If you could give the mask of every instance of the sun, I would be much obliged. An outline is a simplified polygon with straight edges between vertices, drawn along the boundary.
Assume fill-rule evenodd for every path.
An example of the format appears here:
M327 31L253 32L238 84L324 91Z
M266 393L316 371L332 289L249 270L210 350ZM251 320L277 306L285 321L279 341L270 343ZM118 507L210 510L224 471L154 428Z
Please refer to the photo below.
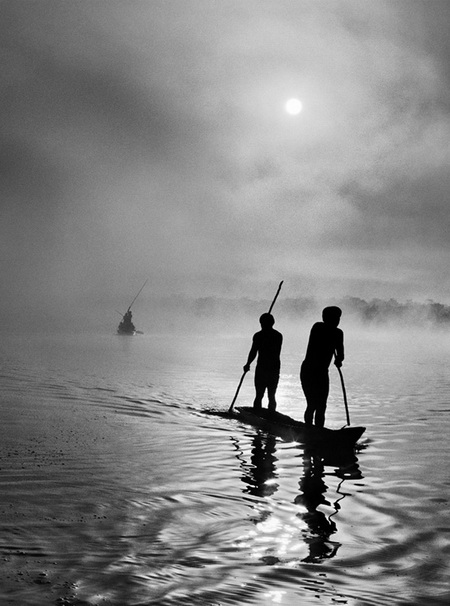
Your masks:
M298 115L302 110L302 104L300 100L296 98L290 98L285 104L285 109L288 114L293 115Z

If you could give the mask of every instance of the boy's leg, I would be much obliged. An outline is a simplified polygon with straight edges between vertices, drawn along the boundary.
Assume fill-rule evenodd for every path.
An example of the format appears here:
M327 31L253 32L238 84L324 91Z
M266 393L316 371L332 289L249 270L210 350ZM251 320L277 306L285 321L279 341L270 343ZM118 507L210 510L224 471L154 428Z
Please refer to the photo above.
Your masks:
M262 400L264 396L264 392L266 391L266 386L260 381L258 381L256 375L255 376L255 386L256 394L255 398L253 402L253 408L256 410L261 410L262 406Z
M315 415L315 423L314 421L315 426L319 428L323 428L325 423L325 419L326 403L321 402L316 408Z
M309 425L313 425L313 420L315 409L313 404L311 403L307 403L307 406L304 415L304 420L305 424Z
M253 408L256 410L260 410L262 407L262 400L265 392L266 386L265 382L264 382L262 374L256 368L254 382L256 394L253 404Z
M267 388L268 394L268 409L275 412L277 404L276 401L276 397L275 397L279 379L279 375L277 374L270 378L269 384Z
M300 376L301 383L307 404L304 415L304 422L308 425L312 425L314 416L315 408L315 397L313 383L311 380L310 372L309 374L302 364Z
M322 377L320 383L317 387L316 400L315 426L320 428L324 427L325 421L325 415L329 390L329 378L328 373Z
M261 410L262 406L262 401L264 394L264 387L262 390L258 389L256 391L256 395L253 404L253 408L256 410Z

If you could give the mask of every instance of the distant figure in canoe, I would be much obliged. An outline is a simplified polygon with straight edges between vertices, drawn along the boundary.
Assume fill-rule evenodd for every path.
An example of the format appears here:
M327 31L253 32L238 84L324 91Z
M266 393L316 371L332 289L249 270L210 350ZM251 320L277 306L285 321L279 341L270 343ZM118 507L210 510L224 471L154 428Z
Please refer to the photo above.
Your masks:
M132 314L131 310L127 310L127 311L123 316L123 318L119 325L118 330L119 333L126 334L131 334L135 332L135 327L132 321Z
M304 419L306 424L323 427L325 422L325 414L329 389L329 378L328 369L334 355L334 363L339 369L344 359L344 335L342 330L338 328L342 312L339 307L332 306L323 309L322 316L323 322L318 322L314 324L311 330L305 358L301 366L300 377L302 387L307 403Z
M283 338L281 333L273 328L275 321L273 316L268 313L264 313L259 319L261 326L261 331L254 334L251 349L248 356L247 362L243 368L245 372L249 372L252 361L258 356L256 365L254 381L256 392L256 396L253 405L254 409L259 410L262 408L262 400L266 390L268 397L268 406L269 410L276 411L276 402L275 395L278 384L280 371L280 356Z

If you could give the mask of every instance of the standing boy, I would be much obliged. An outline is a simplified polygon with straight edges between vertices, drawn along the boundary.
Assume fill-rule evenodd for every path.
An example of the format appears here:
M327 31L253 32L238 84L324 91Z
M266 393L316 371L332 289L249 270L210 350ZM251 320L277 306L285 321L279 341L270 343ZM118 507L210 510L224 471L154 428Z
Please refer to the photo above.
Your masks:
M245 372L249 372L251 363L258 354L254 381L256 392L256 396L253 404L254 410L260 410L262 407L262 399L266 390L268 395L268 406L269 410L276 411L276 402L275 395L279 379L280 369L280 356L282 344L282 334L273 328L275 321L273 316L268 313L264 313L259 319L261 326L261 331L254 334L253 339L252 346L248 356L247 362L243 368Z
M342 312L339 307L332 306L323 309L322 316L323 322L318 322L314 324L311 330L305 358L301 366L300 379L307 403L304 419L306 424L310 425L314 424L318 427L323 427L325 422L325 414L329 389L329 378L328 369L334 355L334 363L339 369L344 359L344 335L342 330L338 328Z

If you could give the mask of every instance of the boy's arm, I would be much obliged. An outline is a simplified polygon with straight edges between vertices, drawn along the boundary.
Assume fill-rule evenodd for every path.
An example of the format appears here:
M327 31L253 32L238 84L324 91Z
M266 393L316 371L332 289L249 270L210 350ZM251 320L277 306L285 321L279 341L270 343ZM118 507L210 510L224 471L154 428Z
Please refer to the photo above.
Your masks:
M344 359L344 336L342 330L338 329L337 336L337 340L335 352L335 358L334 363L339 369L342 365L342 363Z
M257 354L258 350L258 346L256 340L256 335L254 335L251 349L250 350L247 361L243 368L244 372L248 372L250 369L250 365L251 363L255 358Z

